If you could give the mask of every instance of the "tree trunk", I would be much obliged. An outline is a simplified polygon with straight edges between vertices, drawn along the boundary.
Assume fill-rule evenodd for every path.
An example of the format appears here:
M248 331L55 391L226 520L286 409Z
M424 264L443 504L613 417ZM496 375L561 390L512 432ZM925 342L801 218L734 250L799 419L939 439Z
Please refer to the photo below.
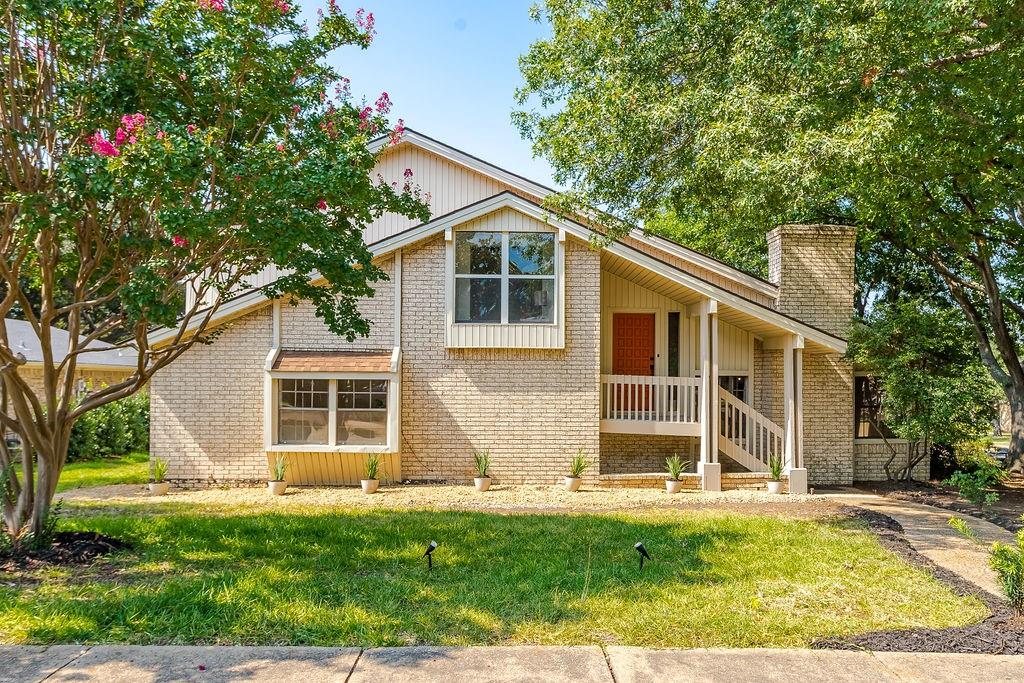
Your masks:
M1024 474L1024 397L1020 397L1019 400L1010 399L1010 438L1006 465L1008 470L1015 473Z

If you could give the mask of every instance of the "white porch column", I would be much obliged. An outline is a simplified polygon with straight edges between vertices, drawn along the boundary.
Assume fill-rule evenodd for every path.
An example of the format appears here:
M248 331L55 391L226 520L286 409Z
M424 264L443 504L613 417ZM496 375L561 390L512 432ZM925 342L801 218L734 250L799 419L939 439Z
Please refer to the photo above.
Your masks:
M784 428L785 432L784 455L786 469L789 474L789 489L791 493L807 493L807 472L803 460L802 367L804 340L802 335L787 335L784 343L783 354Z
M720 413L718 391L718 341L717 300L709 299L701 303L699 313L700 325L701 391L700 410L700 461L698 465L698 472L702 478L702 489L709 491L721 491L721 465L718 461L718 441L720 430Z

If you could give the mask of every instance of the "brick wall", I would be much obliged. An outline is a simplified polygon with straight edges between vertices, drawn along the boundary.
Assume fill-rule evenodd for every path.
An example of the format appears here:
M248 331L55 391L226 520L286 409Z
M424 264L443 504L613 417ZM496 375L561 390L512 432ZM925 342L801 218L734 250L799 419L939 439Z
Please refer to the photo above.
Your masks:
M389 280L374 283L375 296L358 300L359 309L362 315L372 323L368 337L357 337L353 343L333 334L315 314L315 308L310 301L303 301L294 306L282 303L281 348L299 350L391 350L394 346L394 308L395 282L391 279L394 275L394 258L390 256L375 263L388 275Z
M859 439L854 441L854 481L883 481L887 479L885 472L885 465L892 455L889 449L881 440L872 439L868 440ZM898 440L890 440L890 444L895 448L898 454L890 468L895 473L897 469L907 462L906 454L907 450L906 442ZM928 481L930 474L930 458L924 457L913 470L913 477L920 481Z
M263 393L264 363L271 344L271 307L267 306L225 325L224 332L210 345L195 345L173 363L155 374L151 382L151 454L168 462L168 479L189 482L266 479L267 463L263 445Z
M851 362L836 354L812 354L804 352L803 388L804 432L804 461L810 484L850 484L853 480L853 371Z
M490 450L493 477L502 482L552 482L565 475L570 458L580 448L595 465L599 456L599 413L600 256L581 241L569 237L566 244L566 341L564 349L446 349L444 345L445 305L444 240L438 235L403 253L402 368L402 476L411 479L469 479L473 473L473 451ZM598 468L594 465L587 476L596 479Z
M694 437L659 435L624 434L602 433L600 437L600 474L662 473L666 471L665 460L673 455L678 455L684 462L690 460L690 465L687 471L694 472L699 455L696 449L698 439Z

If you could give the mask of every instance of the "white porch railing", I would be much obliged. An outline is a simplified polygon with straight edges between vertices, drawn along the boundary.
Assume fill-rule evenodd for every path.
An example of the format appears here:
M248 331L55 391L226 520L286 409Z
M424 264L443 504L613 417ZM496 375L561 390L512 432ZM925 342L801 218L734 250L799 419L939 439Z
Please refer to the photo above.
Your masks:
M699 380L695 378L621 375L601 375L601 419L606 420L669 423L698 423L700 418L699 403Z
M752 471L768 471L772 456L784 457L784 433L782 428L725 389L719 388L719 396L721 404L721 426L719 448L727 455Z

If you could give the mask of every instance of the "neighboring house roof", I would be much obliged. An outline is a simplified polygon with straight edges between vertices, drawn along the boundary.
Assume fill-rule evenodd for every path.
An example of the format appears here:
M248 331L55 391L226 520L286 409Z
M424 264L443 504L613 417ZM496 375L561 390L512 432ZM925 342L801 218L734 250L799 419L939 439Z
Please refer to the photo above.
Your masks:
M81 367L116 368L131 369L137 365L137 355L133 352L115 348L106 342L94 341L86 345L89 351L79 354L77 364ZM42 363L43 359L42 348L39 337L29 322L23 320L5 319L6 330L10 350L25 357L27 363L32 364ZM50 331L52 355L55 363L60 363L66 356L69 347L70 335L66 330L51 327Z
M536 197L536 202L515 192L506 190L370 243L368 247L374 257L379 257L477 217L505 208L516 210L585 240L600 236L596 231L576 221L553 215L540 204L544 196L555 191L418 133L408 129L401 144L412 144L502 182L521 193ZM630 245L626 239L611 241L603 245L605 253L661 275L677 288L686 288L723 304L727 309L720 317L728 322L731 316L736 323L761 322L761 334L788 332L802 335L808 341L831 351L842 353L846 351L846 341L783 313L770 306L724 288L676 265ZM629 237L640 240L666 255L680 259L716 275L740 282L754 292L776 298L779 290L775 285L666 239L647 235L635 230ZM223 302L213 320L225 320L239 316L263 305L268 301L258 288L237 294ZM157 346L177 334L177 328L161 328L150 333L150 343ZM384 148L385 141L379 140L369 144L372 150ZM198 325L197 319L190 327Z

